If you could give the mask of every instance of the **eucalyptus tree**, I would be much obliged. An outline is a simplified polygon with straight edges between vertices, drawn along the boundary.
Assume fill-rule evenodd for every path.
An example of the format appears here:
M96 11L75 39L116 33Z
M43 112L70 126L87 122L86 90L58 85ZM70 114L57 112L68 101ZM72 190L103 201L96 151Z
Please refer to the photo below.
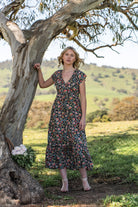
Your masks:
M32 179L28 173L13 163L7 146L5 140L7 137L14 145L18 145L22 143L22 135L28 112L34 97L38 81L37 72L33 69L33 65L37 62L41 63L45 52L52 41L56 38L62 40L64 46L64 40L73 41L87 52L92 52L98 59L103 57L99 56L97 51L102 48L108 47L110 49L114 50L115 46L121 45L128 40L137 41L136 33L138 29L137 21L138 13L138 0L65 0L35 0L31 1L25 0L5 0L0 3L0 38L8 42L11 48L13 61L11 82L9 90L0 114L0 189L6 192L12 197L18 197L23 203L22 192L28 192L29 197L26 198L26 203L37 202L43 197L43 190L36 181L32 181ZM102 37L108 34L109 37L108 42L103 42Z

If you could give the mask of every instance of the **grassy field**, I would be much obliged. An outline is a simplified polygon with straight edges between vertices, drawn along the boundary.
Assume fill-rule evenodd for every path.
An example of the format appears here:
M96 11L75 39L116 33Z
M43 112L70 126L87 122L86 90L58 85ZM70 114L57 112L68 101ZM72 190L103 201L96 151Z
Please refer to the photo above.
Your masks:
M94 164L93 170L88 172L88 176L92 178L96 178L98 180L106 181L120 182L120 184L129 183L137 183L138 161L137 157L138 153L138 121L125 121L121 122L99 123L87 124L86 131L88 145L89 151L92 157ZM54 186L59 187L61 184L61 179L58 170L51 170L45 168L45 152L47 144L47 129L42 130L38 129L24 129L23 141L25 145L32 146L37 153L36 161L32 168L30 169L30 173L41 183L44 188ZM79 171L74 171L68 170L69 179L74 180L79 176ZM105 202L106 203L113 201L113 198L111 199L108 197Z

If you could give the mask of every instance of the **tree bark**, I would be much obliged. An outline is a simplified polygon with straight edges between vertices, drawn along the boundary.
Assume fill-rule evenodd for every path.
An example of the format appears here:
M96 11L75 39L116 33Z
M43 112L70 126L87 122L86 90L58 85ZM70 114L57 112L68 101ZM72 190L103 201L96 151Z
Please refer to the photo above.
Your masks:
M21 205L22 204L39 203L43 200L44 196L44 192L42 188L38 182L34 179L32 177L26 170L20 167L14 162L13 161L10 155L9 150L5 141L4 137L0 131L0 192L3 191L9 198L19 200ZM4 204L2 201L2 198L0 196L0 204L4 206L7 206L6 199ZM11 205L9 206L12 206L12 202Z

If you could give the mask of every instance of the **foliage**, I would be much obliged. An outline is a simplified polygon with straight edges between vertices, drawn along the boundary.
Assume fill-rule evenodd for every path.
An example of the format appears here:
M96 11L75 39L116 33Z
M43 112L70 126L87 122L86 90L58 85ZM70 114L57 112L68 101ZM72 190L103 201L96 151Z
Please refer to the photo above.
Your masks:
M27 120L26 127L31 128L29 127L38 128L43 128L47 127L47 123L48 124L50 119L50 115L52 103L50 102L46 102L46 101L44 102L36 100L34 100L32 105L29 111Z
M136 207L138 204L138 195L136 194L129 194L128 192L128 194L116 196L115 195L109 196L106 197L104 201L104 203L103 201L105 207Z
M138 98L137 98L133 96L131 97L127 97L123 99L119 102L115 104L114 105L114 106L111 112L110 113L111 120L113 121L130 120L137 120L138 118Z
M108 117L107 119L107 114L108 114L106 110L97 110L93 112L92 112L87 115L87 122L97 122L101 121L102 123L102 119L104 121L105 120L109 121ZM106 114L106 118L105 116Z
M14 150L12 150L12 155L11 155L13 160L20 166L24 168L29 169L33 164L35 162L36 154L33 148L29 146L30 147L25 148L25 146L23 146L22 148L21 144L20 146L14 148ZM24 150L22 150L23 147L26 149Z
M128 39L137 40L135 33L138 29L137 24L137 6L134 5L138 3L136 1L133 5L133 1L122 0L118 1L114 0L112 1L105 1L101 2L98 7L82 14L70 25L66 25L68 26L55 38L60 38L61 42L61 47L63 47L64 49L65 43L64 39L72 40L81 47L99 57L95 52L98 49L106 47L113 49L114 46L121 45ZM46 0L36 1L38 0L30 1L22 1L19 5L14 7L9 11L7 16L11 21L15 21L21 28L26 29L32 29L36 22L42 19L47 19L53 15L57 12L67 4L71 2L67 0ZM6 0L0 3L0 8L3 8L12 2L12 0ZM107 33L109 33L107 40L103 42L103 37L107 36ZM93 45L93 48L90 46Z

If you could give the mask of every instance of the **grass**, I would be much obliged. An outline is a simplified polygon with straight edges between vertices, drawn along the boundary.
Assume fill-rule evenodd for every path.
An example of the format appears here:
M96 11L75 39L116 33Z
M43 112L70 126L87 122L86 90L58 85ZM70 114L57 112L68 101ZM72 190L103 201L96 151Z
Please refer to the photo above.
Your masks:
M138 121L126 121L122 122L99 123L87 124L86 131L88 147L94 163L94 167L93 170L88 172L88 176L98 177L104 179L120 180L123 183L136 183L137 178L138 166L137 154L138 152L137 145L138 147L138 130L137 132L138 125ZM24 136L23 140L25 145L29 145L33 147L37 154L36 162L30 170L30 172L33 176L39 180L43 186L43 187L48 186L60 186L60 176L58 170L52 170L45 168L45 153L47 142L47 129L39 130L41 129L24 129ZM69 179L75 179L79 175L78 171L74 171L68 170Z
M137 207L138 205L138 195L134 194L123 194L125 195L114 196L116 195L108 196L107 196L105 200L103 202L105 207Z

